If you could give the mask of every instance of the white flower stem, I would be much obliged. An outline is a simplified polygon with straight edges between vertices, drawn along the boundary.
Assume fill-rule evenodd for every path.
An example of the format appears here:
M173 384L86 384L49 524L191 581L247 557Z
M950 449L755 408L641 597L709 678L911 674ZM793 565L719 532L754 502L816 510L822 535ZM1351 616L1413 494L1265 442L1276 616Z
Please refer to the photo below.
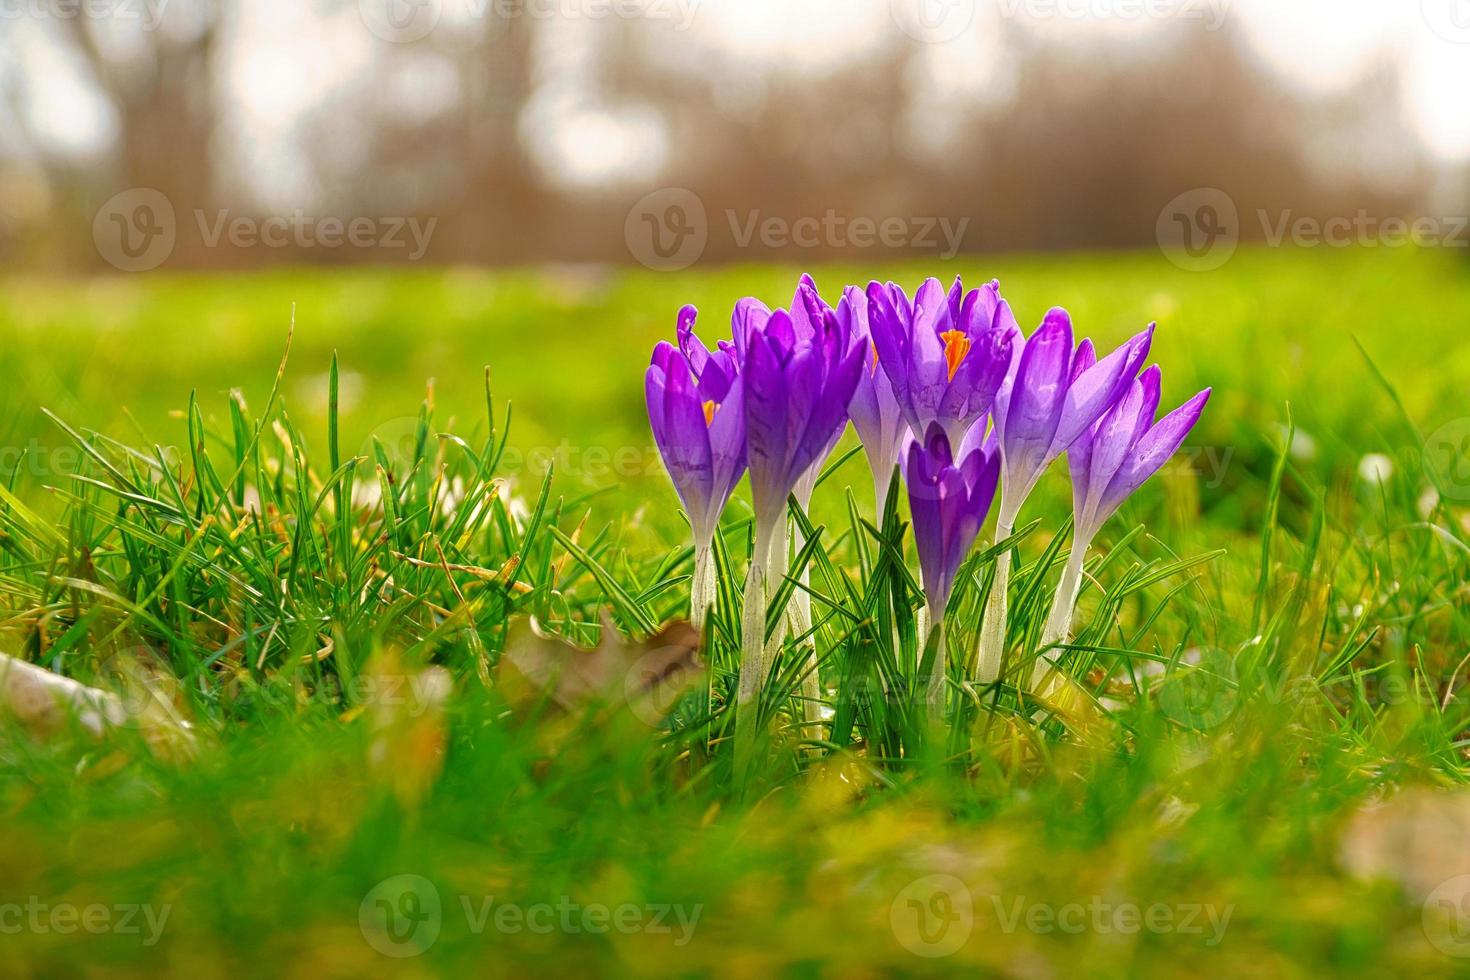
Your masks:
M1056 591L1052 608L1045 627L1041 642L1044 651L1037 659L1033 667L1032 690L1038 690L1046 676L1058 661L1061 652L1054 650L1044 650L1050 645L1066 642L1069 637L1072 621L1081 586L1082 572L1091 537L1086 535L1074 538L1073 546Z
M735 764L737 775L742 778L747 771L754 747L757 731L756 712L767 669L765 631L769 599L767 592L767 566L772 557L773 528L758 519L754 547L744 589L744 601L742 617L742 653L737 691L735 747Z
M693 576L691 582L691 623L702 636L709 611L715 605L717 597L713 549L709 541L695 542Z
M1005 647L1007 620L1007 600L1011 555L1008 548L997 556L993 582L987 602L981 627L977 668L977 679L982 683L991 683L999 679ZM997 544L1011 536L1013 532L1014 513L1008 512L1002 491L1002 510L998 518L995 539Z
M875 492L875 527L882 529L886 517L885 508L893 476L893 467L891 466L885 470L881 467L874 468L872 472Z

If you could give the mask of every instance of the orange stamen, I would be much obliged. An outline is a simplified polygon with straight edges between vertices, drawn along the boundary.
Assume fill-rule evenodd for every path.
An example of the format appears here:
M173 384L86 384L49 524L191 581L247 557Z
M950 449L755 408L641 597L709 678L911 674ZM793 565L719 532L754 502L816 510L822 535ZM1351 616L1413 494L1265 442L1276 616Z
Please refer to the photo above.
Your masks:
M948 367L948 379L952 380L962 362L972 347L972 342L964 331L952 329L940 334L940 338L944 343L944 353Z
M711 400L703 402L703 411L706 424L707 427L711 426L715 415L720 406L715 401Z

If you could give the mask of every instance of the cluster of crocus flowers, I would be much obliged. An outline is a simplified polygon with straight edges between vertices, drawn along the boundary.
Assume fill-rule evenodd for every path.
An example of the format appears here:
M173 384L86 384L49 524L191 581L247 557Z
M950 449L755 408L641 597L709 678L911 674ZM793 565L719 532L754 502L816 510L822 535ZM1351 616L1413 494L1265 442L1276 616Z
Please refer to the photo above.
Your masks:
M748 741L748 708L760 692L783 638L784 622L768 641L766 625L771 585L787 574L789 553L788 498L806 508L824 464L851 419L865 447L880 512L896 468L906 483L936 666L924 683L930 694L942 693L944 614L960 568L971 551L999 489L996 542L1010 538L1022 505L1050 465L1067 452L1075 485L1076 535L1046 634L1050 645L1066 637L1086 553L1101 524L1172 454L1200 416L1208 390L1154 424L1160 389L1157 367L1138 376L1152 343L1152 326L1099 360L1087 339L1074 346L1070 316L1057 308L1026 338L995 281L967 292L958 279L949 290L930 278L911 297L893 283L846 287L835 308L823 300L810 277L802 276L789 309L771 309L753 297L735 307L731 337L710 350L693 334L694 308L680 311L676 345L659 343L647 375L648 409L656 440L692 525L695 547L693 614L698 625L715 597L709 548L721 511L748 468L754 514L754 546L745 585L737 721L737 758ZM1009 554L1000 553L981 628L977 680L998 679L1005 642ZM806 594L801 589L793 619L799 635L811 627ZM813 654L803 695L815 703L817 689Z

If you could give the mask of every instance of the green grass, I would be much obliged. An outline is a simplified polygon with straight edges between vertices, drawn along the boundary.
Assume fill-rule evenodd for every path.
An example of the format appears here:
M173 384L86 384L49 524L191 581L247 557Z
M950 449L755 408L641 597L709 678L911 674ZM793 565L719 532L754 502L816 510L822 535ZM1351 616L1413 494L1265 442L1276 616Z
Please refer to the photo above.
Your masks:
M1408 787L1433 787L1449 801L1466 780L1466 572L1470 484L1442 453L1468 432L1470 269L1434 252L1254 251L1211 274L1183 273L1156 255L1021 257L946 266L944 275L998 276L1024 325L1060 304L1105 348L1153 320L1170 405L1209 383L1217 393L1186 451L1102 533L1069 670L1087 696L1056 712L1005 687L968 691L962 716L926 727L903 704L904 671L882 653L914 602L893 546L862 524L874 505L860 454L834 467L813 505L816 638L834 723L804 742L780 688L765 704L774 735L746 786L732 773L729 734L748 514L743 490L725 518L726 588L703 651L712 671L659 727L616 707L571 713L515 695L498 662L527 619L591 647L605 610L635 639L686 613L689 555L675 498L651 451L642 410L642 368L682 302L695 302L712 337L740 294L785 302L797 272L769 267L683 274L449 271L9 284L0 295L0 477L0 649L85 681L154 691L193 723L198 748L182 757L129 731L98 741L0 732L0 930L9 905L168 907L161 933L0 931L0 974L7 976L612 974L856 976L902 974L1377 976L1455 972L1431 889L1469 870L1461 848L1386 848L1382 839L1426 839L1419 809L1389 805L1379 832L1359 811ZM1022 512L1011 634L1016 658L1028 658L1065 551L1070 489L1058 466ZM403 874L427 878L442 904L439 938L421 957L387 958L363 937L358 911L401 896ZM556 905L675 906L698 922L659 931L495 928L494 908ZM956 594L955 654L972 649L991 556L977 553ZM950 912L973 931L949 956L914 932L914 900L937 927ZM1126 932L1096 908L1160 907L1172 925ZM878 270L813 269L826 290ZM442 703L426 692L430 668L447 670L453 691ZM1393 467L1382 483L1359 472L1372 453ZM918 265L880 270L910 284L928 271Z

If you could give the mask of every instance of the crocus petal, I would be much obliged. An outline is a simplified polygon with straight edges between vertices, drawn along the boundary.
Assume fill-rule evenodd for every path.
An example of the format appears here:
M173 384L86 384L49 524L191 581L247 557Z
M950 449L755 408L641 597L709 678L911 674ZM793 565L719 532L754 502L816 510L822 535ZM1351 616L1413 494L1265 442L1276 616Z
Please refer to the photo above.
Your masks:
M967 432L977 420L992 408L996 395L1005 379L1009 367L1012 338L1003 332L986 329L972 340L972 348L961 362L942 399L937 414L940 419L957 419L960 428Z
M746 421L744 411L744 390L742 385L734 384L726 397L718 406L708 427L708 437L712 466L712 504L721 511L746 469L747 457ZM711 518L711 529L718 516L717 511Z
M892 385L901 404L908 400L908 343L907 330L894 306L890 292L875 281L869 285L867 292L871 339L877 351L880 362Z
M928 429L923 442L911 440L906 456L905 473L916 546L919 553L924 588L931 608L942 612L952 590L956 573L974 544L994 496L999 472L999 455L978 450L955 465L947 436L937 422Z
M710 352L694 333L694 327L697 317L697 309L692 305L686 305L679 311L676 328L676 336L680 352L687 358L696 377L702 377Z
M756 298L746 297L737 302L732 315L732 332L733 344L740 362L744 363L748 339L752 331L758 332L763 331L771 314L770 308Z
M1138 355L1139 347L1147 351L1154 330L1150 327L1089 368L1076 374L1068 390L1051 449L1053 455L1060 455L1086 429L1092 426L1127 390L1133 376L1127 373L1130 365L1135 372L1141 361Z
M1072 334L1070 318L1066 312L1058 308L1050 311L1042 325L1027 341L1015 378L1001 433L1001 442L1008 474L1013 479L1028 483L1045 466L1065 400L1067 378L1072 358Z
M1140 437L1102 496L1096 520L1104 520L1117 510L1124 500L1134 492L1153 475L1172 457L1199 419L1210 396L1212 390L1207 388L1163 418Z
M752 336L741 377L747 430L748 464L750 469L752 494L758 512L771 512L773 508L784 505L785 495L780 485L784 477L787 457L787 387L782 365L767 338L757 334Z
M913 440L910 445L906 459L905 481L909 491L910 511L915 543L920 559L922 578L927 588L934 588L941 577L944 551L944 530L941 518L941 504L938 483L938 475L929 464L925 450L918 440Z
M851 347L840 360L828 361L825 381L815 394L806 429L802 434L797 459L801 472L828 454L842 434L848 417L847 409L862 372L867 355L866 342Z
M869 325L878 360L889 379L905 423L915 434L925 432L931 423L939 422L957 445L980 418L991 409L1017 358L1011 343L1020 333L1013 328L1008 306L1002 319L997 281L966 293L959 278L946 291L936 278L923 282L911 303L897 285L870 283L867 292ZM861 412L870 407L866 399L856 410Z
M704 406L698 396L692 373L688 369L671 373L667 379L664 402L664 422L667 439L678 458L677 466L684 471L688 491L693 499L685 501L691 509L702 510L701 504L709 499L713 476L708 434Z
M949 385L949 371L942 334L949 330L952 322L945 292L937 279L930 278L923 283L915 296L913 324L909 334L908 385L913 408L918 419L910 418L911 425L925 424L936 417L939 405Z
M1090 493L1077 513L1078 522L1091 524L1103 493L1124 463L1139 438L1152 422L1153 413L1157 406L1158 372L1155 367L1133 383L1122 399L1090 431L1091 449L1086 480Z

